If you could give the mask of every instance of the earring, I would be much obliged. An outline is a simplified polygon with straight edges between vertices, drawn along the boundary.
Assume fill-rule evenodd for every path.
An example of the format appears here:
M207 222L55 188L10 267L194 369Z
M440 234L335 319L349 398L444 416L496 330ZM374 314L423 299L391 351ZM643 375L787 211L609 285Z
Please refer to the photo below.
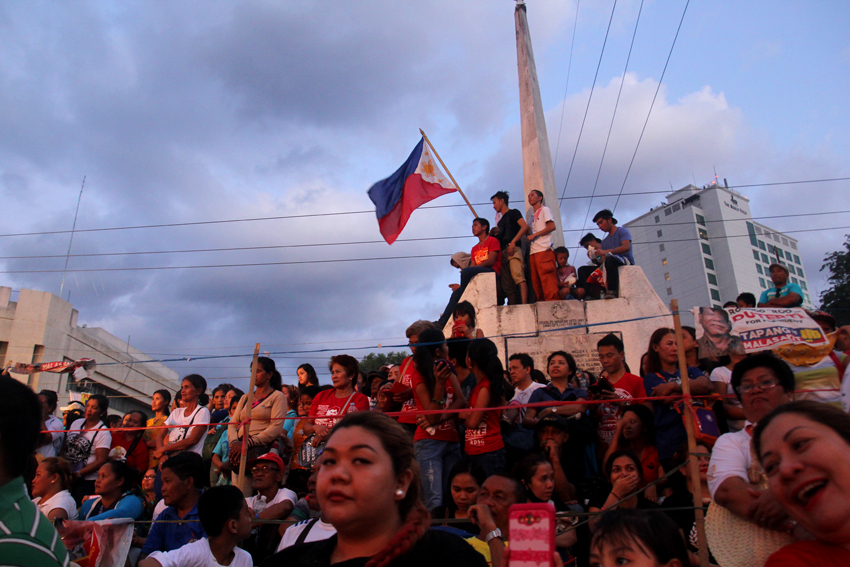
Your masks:
M404 491L401 489L397 489L396 491L396 495L397 497L401 497L404 495Z

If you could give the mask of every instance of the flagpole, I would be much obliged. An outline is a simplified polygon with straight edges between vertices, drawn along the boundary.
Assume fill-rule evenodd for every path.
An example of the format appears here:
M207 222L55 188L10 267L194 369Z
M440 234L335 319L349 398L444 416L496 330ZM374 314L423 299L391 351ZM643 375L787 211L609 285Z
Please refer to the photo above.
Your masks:
M420 132L426 142L431 149L446 172L449 177L452 181L460 194L475 217L478 218L477 214L473 207L444 163L440 157L438 153L422 129L420 127Z

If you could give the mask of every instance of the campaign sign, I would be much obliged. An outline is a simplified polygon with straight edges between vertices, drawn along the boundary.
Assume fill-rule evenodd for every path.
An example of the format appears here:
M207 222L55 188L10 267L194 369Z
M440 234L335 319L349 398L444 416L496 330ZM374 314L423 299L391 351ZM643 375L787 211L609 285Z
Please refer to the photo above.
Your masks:
M700 357L724 355L741 348L748 353L769 350L788 345L804 345L819 347L829 344L829 340L815 321L801 308L736 308L724 309L708 307L694 308L694 316L697 323L697 341L700 347Z

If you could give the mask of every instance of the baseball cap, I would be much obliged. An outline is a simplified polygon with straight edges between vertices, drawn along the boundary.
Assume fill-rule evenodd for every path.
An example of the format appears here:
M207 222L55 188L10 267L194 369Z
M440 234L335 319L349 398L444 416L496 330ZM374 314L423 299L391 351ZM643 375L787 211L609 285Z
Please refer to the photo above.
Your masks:
M565 432L569 433L569 427L567 421L563 416L556 414L549 414L539 420L536 427L536 432L547 426L553 426L558 428Z
M246 464L250 467L256 463L261 461L265 461L272 462L278 466L281 471L287 470L283 461L280 456L274 453L267 453L251 460Z
M62 407L59 409L63 412L77 410L81 411L85 411L85 406L81 402L77 401L71 401L68 406Z

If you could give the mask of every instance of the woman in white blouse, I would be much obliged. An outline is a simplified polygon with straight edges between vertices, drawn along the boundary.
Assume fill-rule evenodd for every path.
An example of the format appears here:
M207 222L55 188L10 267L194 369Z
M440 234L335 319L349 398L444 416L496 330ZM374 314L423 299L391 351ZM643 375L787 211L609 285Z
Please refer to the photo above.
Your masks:
M64 519L75 520L78 516L76 504L68 489L71 476L70 465L63 458L50 457L45 459L38 465L32 485L33 502L37 505L39 509L49 520Z

